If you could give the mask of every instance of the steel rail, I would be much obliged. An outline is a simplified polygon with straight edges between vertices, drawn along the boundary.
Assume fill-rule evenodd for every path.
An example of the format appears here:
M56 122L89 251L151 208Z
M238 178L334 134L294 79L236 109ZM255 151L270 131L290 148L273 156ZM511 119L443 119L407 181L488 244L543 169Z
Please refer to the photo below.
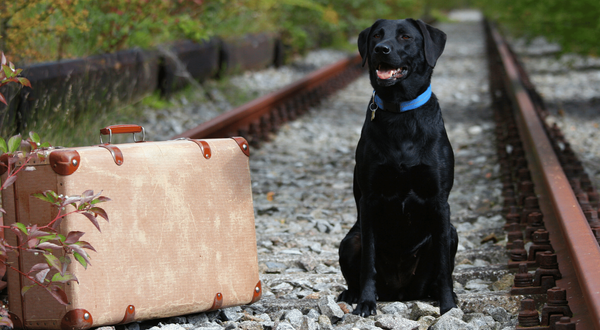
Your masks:
M274 125L272 115L279 116L280 109L294 107L293 103L303 103L309 102L316 103L315 97L319 98L330 93L335 89L343 87L345 81L332 82L348 71L359 72L361 57L357 55L339 61L333 64L312 72L301 79L279 90L258 98L252 101L205 122L196 127L172 138L191 138L195 139L221 137L226 137L234 135L242 135L252 142L252 138L244 135L252 134L259 130L268 130ZM292 101L292 105L285 105ZM260 126L267 126L266 128Z
M546 226L549 230L552 243L556 250L563 279L556 282L567 290L569 305L574 315L572 319L576 321L578 329L600 329L600 249L566 175L554 150L533 102L520 78L518 64L502 36L494 26L490 26L491 35L504 68L504 83L515 106L517 125L523 139L523 143L531 169L532 179L540 199L540 208L544 211ZM583 296L583 304L577 301Z

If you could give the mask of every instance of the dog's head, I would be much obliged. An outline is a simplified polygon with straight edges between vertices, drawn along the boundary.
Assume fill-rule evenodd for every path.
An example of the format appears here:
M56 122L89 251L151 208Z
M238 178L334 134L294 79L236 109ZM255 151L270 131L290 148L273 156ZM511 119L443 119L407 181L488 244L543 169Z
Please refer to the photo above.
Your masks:
M416 97L414 90L420 90L428 87L433 69L445 46L446 40L446 34L438 29L426 24L422 21L408 18L403 20L378 20L370 27L361 32L358 39L358 48L364 64L368 61L372 86L381 94L391 94L391 88L396 90L395 86L402 88L408 98Z

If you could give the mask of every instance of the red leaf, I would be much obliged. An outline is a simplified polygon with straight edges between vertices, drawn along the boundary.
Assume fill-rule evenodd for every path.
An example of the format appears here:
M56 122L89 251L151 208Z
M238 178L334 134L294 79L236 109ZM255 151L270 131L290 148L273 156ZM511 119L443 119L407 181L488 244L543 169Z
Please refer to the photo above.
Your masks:
M3 94L1 92L0 94L0 102L5 103L3 104L7 105L7 102Z
M43 283L47 275L50 271L49 267L48 269L42 270L35 275L35 278L38 282Z
M93 246L91 246L91 244L85 241L81 241L74 243L83 248L91 250L95 252L97 252Z
M106 220L108 223L109 219L108 216L104 209L98 207L94 207L89 210L94 213L100 216Z
M45 242L37 245L37 248L42 249L62 249L62 247L58 245L49 242Z
M11 226L9 229L13 231L19 238L19 239L23 239L23 234L21 230L19 228Z
M40 271L45 269L49 269L49 265L46 263L38 263L33 266L29 272L29 273L34 272Z
M62 289L56 286L52 286L52 287L47 288L48 292L60 303L66 306L69 304L67 295L66 294Z
M95 216L87 212L82 214L87 217L97 229L101 232L101 230L98 222Z
M10 186L11 185L16 181L17 177L16 175L11 175L13 176L10 176L3 182L2 187L3 190Z
M1 56L1 59L0 64L2 65L6 65L7 61L7 60L3 52L0 52Z
M10 318L6 316L2 316L0 319L0 326L5 326L10 328L14 328L14 324L13 323L10 319Z
M76 242L85 234L84 232L76 231L72 231L70 232L69 232L64 243L67 244L72 244Z
M57 219L54 224L53 224L51 228L55 230L57 230L64 218L65 217L60 217L62 218Z
M7 214L7 213L4 209L0 207L0 212L3 213Z

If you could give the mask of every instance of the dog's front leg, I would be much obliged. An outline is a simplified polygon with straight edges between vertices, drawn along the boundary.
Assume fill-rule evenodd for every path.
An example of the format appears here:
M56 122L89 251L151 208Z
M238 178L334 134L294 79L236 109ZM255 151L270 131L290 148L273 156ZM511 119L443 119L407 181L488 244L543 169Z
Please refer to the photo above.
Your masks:
M376 305L377 295L376 291L375 246L375 237L373 227L373 215L368 206L373 207L373 205L366 205L364 196L361 200L360 210L361 232L361 253L360 286L360 297L357 305L352 314L363 316L376 315Z
M449 310L457 306L454 300L452 272L454 268L454 255L456 251L458 241L456 231L450 221L450 210L447 202L442 204L439 208L431 208L438 211L437 217L442 220L436 233L438 243L436 252L439 262L438 278L437 279L439 291L440 313L443 314Z

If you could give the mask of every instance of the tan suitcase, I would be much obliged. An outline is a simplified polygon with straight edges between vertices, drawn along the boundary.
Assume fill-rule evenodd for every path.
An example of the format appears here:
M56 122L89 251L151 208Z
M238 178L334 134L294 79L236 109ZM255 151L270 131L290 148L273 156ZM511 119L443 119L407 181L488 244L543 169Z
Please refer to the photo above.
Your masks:
M86 270L74 260L68 269L80 280L63 286L70 304L66 307L57 302L46 290L36 287L21 295L21 288L32 283L14 271L8 270L9 311L15 325L31 329L78 329L186 314L251 303L259 299L262 292L259 280L253 206L249 168L249 147L243 137L230 139L182 140L104 145L52 150L43 162L38 162L19 174L16 182L2 193L6 225L19 221L26 225L47 224L57 213L55 207L30 195L49 190L65 195L79 195L90 189L112 199L103 205L111 222L99 220L102 232L98 231L87 218L80 214L68 215L60 225L59 232L81 231L86 233L81 239L90 243L98 252L90 252L91 264ZM8 261L25 271L45 259L27 251L17 258L12 252ZM8 244L16 244L17 236L6 230ZM129 126L114 126L111 132L132 131Z

